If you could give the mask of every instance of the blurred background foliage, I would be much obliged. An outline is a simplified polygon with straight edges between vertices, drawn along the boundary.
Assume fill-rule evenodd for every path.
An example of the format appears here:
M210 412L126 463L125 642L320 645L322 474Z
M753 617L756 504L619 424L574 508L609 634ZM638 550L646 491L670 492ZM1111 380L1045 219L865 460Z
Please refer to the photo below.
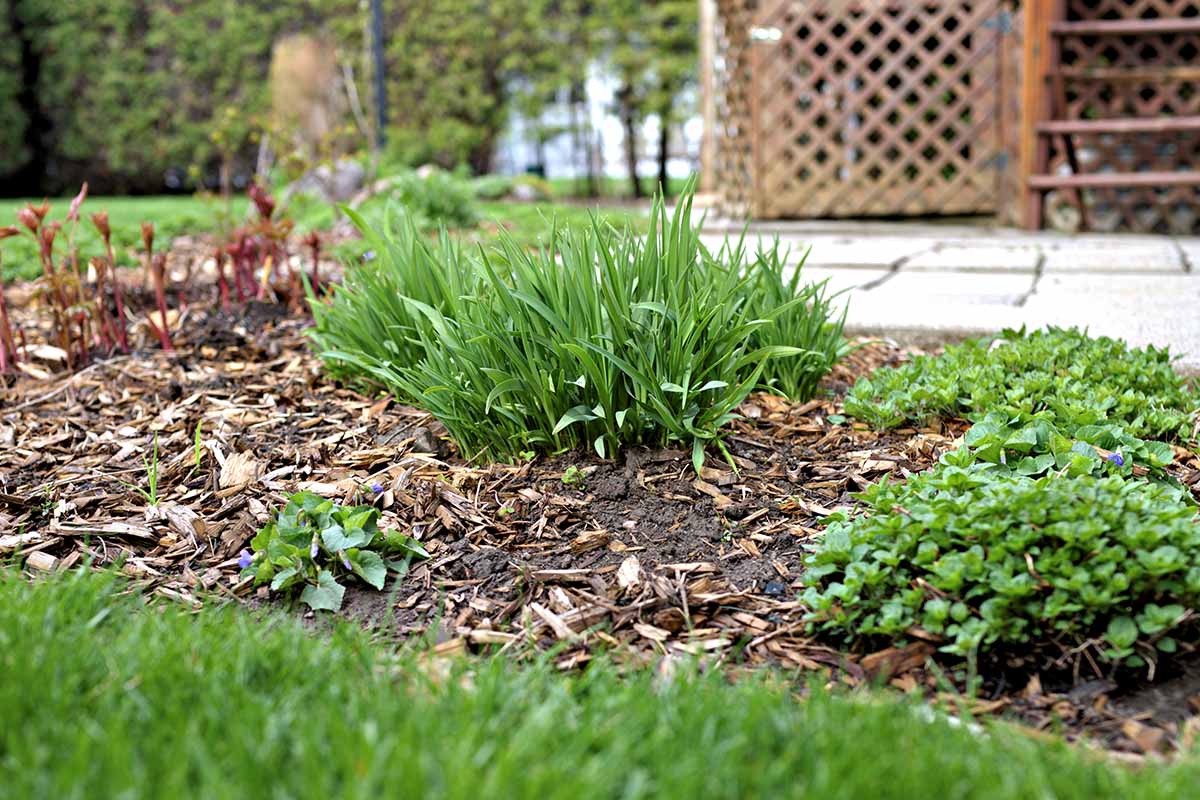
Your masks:
M283 161L296 146L272 108L272 51L282 38L303 33L333 50L342 117L322 146L310 145L303 155L309 161L366 151L373 137L369 10L367 0L190 0L184 4L137 0L0 0L0 192L9 196L66 193L88 179L95 193L151 193L219 187L223 180L239 183L261 166L264 150ZM513 113L533 117L550 102L583 102L590 71L599 63L620 81L614 112L630 127L655 114L672 123L676 101L695 73L696 2L687 0L384 0L388 119L386 162L413 166L430 162L448 168L464 165L477 174L492 172L498 140ZM569 124L538 135L588 135Z

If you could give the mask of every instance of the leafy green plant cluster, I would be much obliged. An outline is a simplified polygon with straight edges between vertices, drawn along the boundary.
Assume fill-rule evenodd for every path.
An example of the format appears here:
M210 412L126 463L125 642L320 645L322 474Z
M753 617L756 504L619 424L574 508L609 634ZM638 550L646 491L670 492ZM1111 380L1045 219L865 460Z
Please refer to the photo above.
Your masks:
M1030 418L1023 414L1012 415L994 411L986 414L968 430L964 437L964 447L943 457L957 463L976 460L994 465L994 474L1036 477L1053 472L1072 475L1092 474L1151 475L1155 480L1170 481L1163 469L1175 461L1173 448L1167 443L1133 437L1117 424L1088 425L1075 428L1070 435L1044 417Z
M1089 337L1079 330L1051 329L1033 332L1005 330L996 340L974 340L947 348L942 357L921 356L903 367L883 369L859 380L845 399L846 413L881 429L940 416L965 416L971 420L989 411L1047 419L1071 436L1078 428L1117 423L1131 436L1143 438L1170 438L1188 435L1198 399L1187 390L1184 379L1173 370L1167 349L1136 349L1119 340Z
M945 640L944 651L967 656L994 646L1054 641L1067 648L1096 644L1099 658L1134 663L1176 650L1174 633L1200 595L1200 528L1193 510L1174 488L1115 475L1096 477L1068 456L1068 472L1035 479L1018 475L998 476L993 464L975 463L961 452L947 462L898 484L881 482L862 495L870 515L834 518L817 549L806 558L808 587L802 599L811 607L813 624L852 640L875 636L902 637L916 628Z
M300 492L291 496L288 503L251 541L252 554L244 551L240 560L244 577L253 577L255 585L269 584L272 591L282 591L297 585L305 586L299 599L314 609L337 611L341 606L345 588L337 580L344 575L353 574L372 587L382 590L388 569L404 570L411 558L427 558L428 554L415 539L393 530L381 530L378 526L379 511L371 506L345 507L309 492Z
M820 290L813 295L763 256L744 269L736 253L709 254L690 223L690 194L670 216L660 201L654 209L647 236L592 221L590 227L552 231L547 247L532 252L504 235L497 245L470 256L446 242L435 248L410 223L384 233L364 231L379 247L379 262L352 276L327 308L314 308L316 349L338 372L361 375L432 411L468 456L483 452L494 458L513 458L530 448L557 451L585 445L608 457L624 443L681 441L692 445L694 462L700 464L706 444L720 445L722 429L773 359L801 357L815 376L793 384L812 388L840 346L840 325ZM781 282L768 299L757 296L772 280ZM783 319L790 326L778 332L768 329ZM797 320L805 315L817 318L806 327ZM813 334L815 341L789 338Z

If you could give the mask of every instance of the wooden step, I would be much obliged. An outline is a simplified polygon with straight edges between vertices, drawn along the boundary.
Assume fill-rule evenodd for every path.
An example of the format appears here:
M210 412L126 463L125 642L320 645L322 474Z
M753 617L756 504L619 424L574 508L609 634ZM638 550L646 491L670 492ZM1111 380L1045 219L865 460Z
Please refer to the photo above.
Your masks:
M1200 81L1200 67L1192 66L1170 66L1168 67L1062 67L1057 72L1064 78L1115 82L1170 81Z
M1192 116L1158 117L1148 118L1124 118L1089 120L1055 120L1038 123L1035 128L1039 134L1050 135L1079 135L1161 133L1200 130L1200 115Z
M1161 186L1200 185L1200 171L1172 171L1170 172L1100 173L1069 175L1031 175L1028 181L1029 189L1046 190L1058 188L1152 188Z
M1200 33L1200 17L1174 17L1170 18L1119 20L1065 21L1051 23L1050 32L1056 36L1119 35L1155 35L1185 33Z

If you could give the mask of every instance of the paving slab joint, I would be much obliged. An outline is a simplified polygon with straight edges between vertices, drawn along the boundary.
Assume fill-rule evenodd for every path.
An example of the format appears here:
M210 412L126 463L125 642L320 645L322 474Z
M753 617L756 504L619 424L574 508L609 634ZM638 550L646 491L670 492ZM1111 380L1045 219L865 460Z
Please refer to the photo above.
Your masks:
M1191 273L1193 270L1193 266L1187 252L1179 242L1177 239L1172 238L1171 241L1177 253L1185 273Z
M1032 283L1028 291L1018 298L1014 305L1017 307L1022 307L1037 293L1040 282L1044 274L1044 267L1046 260L1046 256L1041 247L1038 247L1038 255L1035 263Z
M868 291L877 288L885 283L898 273L903 265L915 258L930 252L936 252L940 245L936 244L931 247L920 250L914 253L904 255L894 260L889 266L888 272L876 279L859 286L859 291Z

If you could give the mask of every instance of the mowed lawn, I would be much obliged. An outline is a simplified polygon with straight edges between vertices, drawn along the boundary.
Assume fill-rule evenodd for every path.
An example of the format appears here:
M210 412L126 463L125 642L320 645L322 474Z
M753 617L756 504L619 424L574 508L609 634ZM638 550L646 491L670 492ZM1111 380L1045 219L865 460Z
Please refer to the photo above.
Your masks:
M130 197L90 197L81 208L81 220L74 234L82 261L104 254L102 243L90 220L90 214L107 210L118 262L128 266L137 265L141 246L141 223L151 220L156 226L156 246L162 246L178 235L229 232L246 221L249 201L239 195L228 204L218 198L186 195ZM589 224L594 213L603 223L645 225L645 211L634 207L618 207L560 203L480 202L479 209L480 226L475 230L453 231L456 236L474 240L494 235L497 227L504 227L521 245L534 246L547 240L552 224L577 226ZM20 237L0 241L0 276L5 281L34 279L42 272L34 239L23 233ZM307 202L297 206L296 230L324 229L333 224L337 211L331 206ZM40 204L42 199L0 199L0 227L16 223L16 212L28 203ZM386 211L389 198L383 196L370 199L360 210L369 221L378 220ZM72 198L52 198L49 219L64 220ZM67 224L55 244L65 253L66 237L71 231ZM354 256L358 250L352 246L333 251L336 256Z
M379 797L494 798L882 798L1192 798L1200 772L1191 762L1133 770L1081 749L1035 741L998 723L976 732L895 701L815 695L802 702L784 688L788 675L730 682L718 672L695 678L686 667L668 680L649 670L621 676L613 667L597 665L580 675L560 675L548 661L520 666L501 658L458 659L447 673L420 652L401 653L348 625L317 631L277 612L251 613L238 608L190 610L161 600L150 605L112 575L79 571L30 583L11 567L0 574L0 796L21 798L170 797L374 798Z
M228 205L220 199L189 195L131 197L90 197L82 204L80 220L74 235L82 260L104 254L103 244L90 219L93 213L107 211L118 262L127 265L137 264L137 249L141 247L141 223L148 221L153 222L156 230L156 243L163 244L178 235L209 233L231 228L244 217L249 201L237 196ZM3 280L35 278L41 271L37 248L32 238L23 233L20 237L0 241ZM17 224L16 212L30 202L39 206L43 199L0 199L0 226ZM69 209L71 197L50 199L51 208L47 219L64 220ZM56 239L56 252L65 253L66 240L71 234L71 225L66 223Z

